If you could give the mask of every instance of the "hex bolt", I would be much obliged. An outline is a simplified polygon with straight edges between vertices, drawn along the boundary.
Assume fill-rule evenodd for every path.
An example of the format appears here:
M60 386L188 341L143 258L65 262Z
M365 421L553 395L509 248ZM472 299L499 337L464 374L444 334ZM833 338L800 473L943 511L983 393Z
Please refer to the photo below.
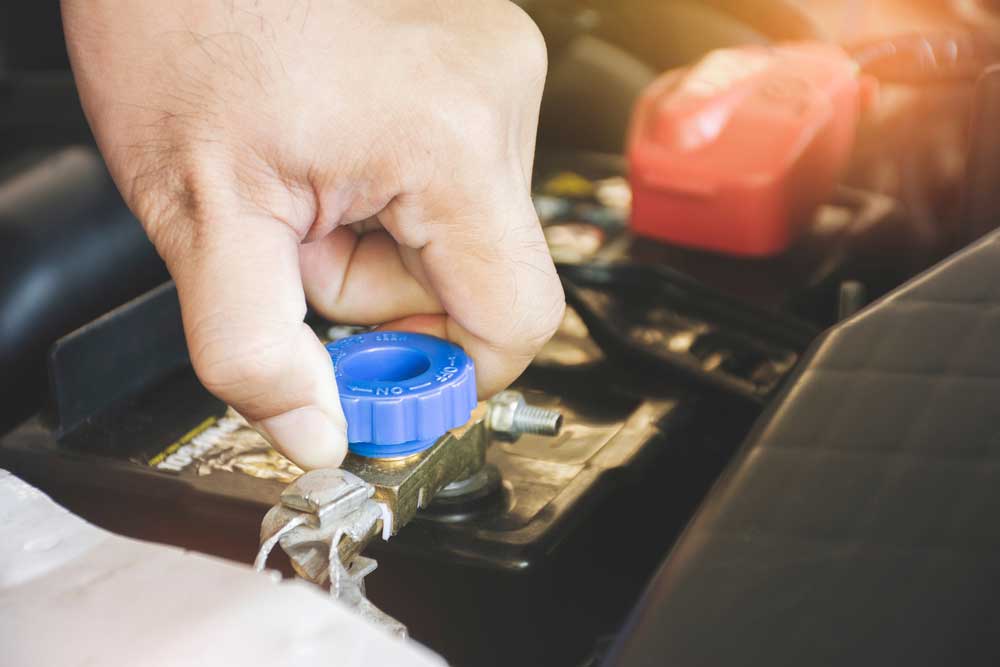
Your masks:
M562 426L562 416L560 411L529 405L525 401L523 395L518 392L509 390L500 393L490 399L487 423L492 433L515 438L523 434L532 434L550 436L558 435Z

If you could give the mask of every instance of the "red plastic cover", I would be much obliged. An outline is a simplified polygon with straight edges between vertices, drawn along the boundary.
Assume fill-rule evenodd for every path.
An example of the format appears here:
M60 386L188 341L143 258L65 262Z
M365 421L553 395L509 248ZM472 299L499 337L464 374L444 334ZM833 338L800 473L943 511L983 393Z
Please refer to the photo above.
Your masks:
M772 47L750 47L715 51L690 68L666 73L647 88L635 109L627 148L633 194L631 225L635 232L685 246L741 255L766 256L783 252L810 218L816 206L828 196L850 153L864 93L871 90L869 82L860 80L857 66L844 51L832 44L795 43Z

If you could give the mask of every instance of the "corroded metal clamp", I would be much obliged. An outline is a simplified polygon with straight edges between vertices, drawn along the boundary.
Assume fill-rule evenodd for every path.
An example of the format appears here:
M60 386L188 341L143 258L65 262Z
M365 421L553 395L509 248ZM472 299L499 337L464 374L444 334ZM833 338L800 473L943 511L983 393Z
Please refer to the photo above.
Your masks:
M261 530L261 546L255 561L257 571L264 569L269 554L278 543L286 553L298 575L319 585L329 584L331 594L374 622L401 636L406 636L406 628L370 603L365 595L364 577L376 568L377 562L360 554L365 544L389 523L385 518L389 510L384 504L373 500L374 487L350 472L337 469L323 469L305 473L283 491L280 502L265 515Z
M523 411L528 407L518 393L505 391L498 399L477 407L469 424L444 434L427 449L400 459L372 458L349 455L341 469L325 469L306 472L283 491L279 503L270 509L263 520L255 568L263 570L270 553L277 544L287 553L295 571L302 578L322 586L329 585L331 594L373 621L395 633L405 635L405 627L375 607L365 596L364 577L376 568L377 562L361 555L366 545L377 536L387 539L396 534L444 488L471 478L484 469L487 446L492 436L512 440L519 434L517 422L510 417L513 410ZM533 426L532 432L556 435L562 421L556 411L546 411L552 413L546 421L552 425L546 431Z

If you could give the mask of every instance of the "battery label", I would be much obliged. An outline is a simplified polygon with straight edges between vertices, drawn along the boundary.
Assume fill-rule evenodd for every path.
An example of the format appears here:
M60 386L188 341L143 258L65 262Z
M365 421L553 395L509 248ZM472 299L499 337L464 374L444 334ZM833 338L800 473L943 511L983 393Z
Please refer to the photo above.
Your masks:
M148 461L149 466L161 471L173 473L191 471L201 477L218 471L235 472L262 479L271 479L289 483L304 472L279 453L236 412L230 408L222 417L208 418Z

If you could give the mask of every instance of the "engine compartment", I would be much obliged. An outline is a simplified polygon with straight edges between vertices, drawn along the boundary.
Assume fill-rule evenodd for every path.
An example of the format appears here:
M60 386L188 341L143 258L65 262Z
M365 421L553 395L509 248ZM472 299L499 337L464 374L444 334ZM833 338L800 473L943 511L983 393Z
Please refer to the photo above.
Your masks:
M884 3L861 19L839 3L774 3L769 13L749 2L610 3L596 2L525 3L549 41L550 76L543 107L533 186L535 205L566 290L569 309L560 330L514 387L537 405L561 410L564 426L558 438L525 435L514 442L491 442L485 457L499 474L493 491L455 502L430 503L396 537L370 544L380 567L367 579L369 599L409 627L411 636L457 665L601 665L644 590L761 416L768 417L823 330L851 316L994 228L1000 209L992 179L1000 162L1000 142L992 123L997 85L995 10L986 3ZM0 124L6 146L0 184L0 229L11 238L0 321L20 323L0 346L9 351L0 465L48 493L73 512L114 532L252 563L262 516L299 471L199 384L188 362L176 297L161 265L116 194L93 148L63 146L89 141L82 114L62 111L59 132L43 121L55 98L72 96L71 78L11 67L2 90L15 112ZM879 100L862 114L850 156L830 192L802 215L800 231L783 251L764 257L723 254L649 238L630 226L632 184L624 144L634 103L661 71L691 66L714 50L819 37L839 20L852 29L834 38L881 87ZM309 322L324 341L360 330L312 316ZM66 241L56 252L37 241L40 221ZM44 270L54 271L61 289L31 290ZM81 228L105 239L113 226L121 243L90 243ZM290 577L292 567L276 553L278 569ZM79 304L80 292L101 297ZM65 257L81 257L76 273ZM39 308L25 309L23 293Z

